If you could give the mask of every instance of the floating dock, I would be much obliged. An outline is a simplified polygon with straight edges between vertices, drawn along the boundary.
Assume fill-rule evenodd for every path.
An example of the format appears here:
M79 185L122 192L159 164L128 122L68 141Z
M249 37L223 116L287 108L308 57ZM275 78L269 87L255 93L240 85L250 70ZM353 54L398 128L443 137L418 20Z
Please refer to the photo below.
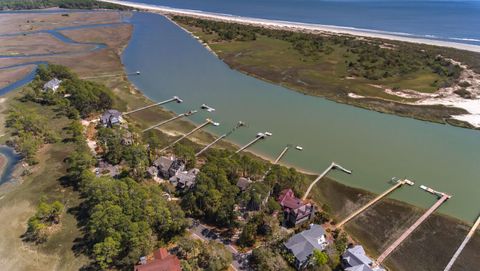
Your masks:
M198 110L192 110L178 115L166 120L151 126L141 131L143 132L147 132L147 131L161 126L166 124L183 117L190 116L198 112L196 111Z
M406 184L410 185L411 187L415 183L407 179L402 179L404 180L397 180L397 183L393 186L381 194L353 213L336 225L336 228L340 228L345 224L364 211L372 206L383 198L391 193L395 190Z
M321 174L311 183L306 192L302 198L302 200L306 200L311 190L317 182L325 176L330 170L334 169L338 169L348 174L349 174L353 173L351 171L344 168L338 164L337 164L334 162L332 162L329 167L327 167L325 171Z
M449 271L452 267L459 256L472 237L473 237L476 231L480 224L480 216L479 216L467 235L466 237L458 248L449 262L445 268L444 271Z
M379 256L375 263L375 267L381 265L385 259L413 233L422 223L448 199L452 197L445 193L436 191L432 189L422 185L420 188L439 197L439 199L412 225L391 245Z

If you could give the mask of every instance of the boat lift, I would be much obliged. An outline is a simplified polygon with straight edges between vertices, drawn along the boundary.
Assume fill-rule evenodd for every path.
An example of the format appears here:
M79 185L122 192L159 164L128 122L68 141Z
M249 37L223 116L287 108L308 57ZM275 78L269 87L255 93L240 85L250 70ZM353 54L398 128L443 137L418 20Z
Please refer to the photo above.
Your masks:
M376 197L372 200L356 211L344 219L339 223L336 226L336 228L340 228L345 224L364 211L372 206L383 198L391 193L395 190L406 184L412 186L414 185L414 182L407 179L401 179L401 180L393 178L394 179L391 180L396 182L396 184L381 194Z
M221 125L217 122L214 122L214 121L208 118L207 117L206 122L205 122L200 125L173 142L167 146L160 150L160 152L163 152L176 144L185 138L189 136L199 130L208 125L212 125L217 126Z
M302 198L302 200L306 200L311 190L317 182L321 179L332 170L335 169L341 170L342 171L348 174L352 174L352 171L344 168L340 165L334 162L333 162L325 169L326 170L322 173L311 183L306 192Z
M445 193L437 191L431 188L421 185L420 188L438 197L439 198L420 218L416 221L396 240L379 256L373 266L378 266L382 264L385 259L413 233L432 213L436 210L447 200L451 198L451 196Z
M222 135L206 146L201 150L195 154L196 158L198 156L207 150L222 139L228 136L234 132L236 130L241 127L245 126L245 123L241 121L240 120L234 128L233 128L228 132Z

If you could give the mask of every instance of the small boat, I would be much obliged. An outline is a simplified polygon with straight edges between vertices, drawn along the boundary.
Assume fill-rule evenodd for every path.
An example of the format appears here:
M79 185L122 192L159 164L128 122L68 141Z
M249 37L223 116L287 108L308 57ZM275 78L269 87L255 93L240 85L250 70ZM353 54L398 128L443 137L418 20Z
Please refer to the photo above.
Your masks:
M302 149L304 148L300 146L296 146L295 148L300 151L304 150Z
M265 135L268 136L272 136L272 133L268 132L265 132Z
M258 132L256 136L262 138L266 137L265 136L265 134L260 132L259 134Z
M140 75L140 71L137 70L136 73L136 75Z

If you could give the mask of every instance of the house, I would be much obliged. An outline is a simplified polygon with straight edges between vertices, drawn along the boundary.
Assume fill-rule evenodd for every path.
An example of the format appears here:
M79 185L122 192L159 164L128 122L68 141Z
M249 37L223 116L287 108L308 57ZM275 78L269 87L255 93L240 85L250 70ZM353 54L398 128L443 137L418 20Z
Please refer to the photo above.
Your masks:
M242 192L244 192L252 182L250 179L244 177L240 177L237 182L236 185L240 190Z
M309 229L294 235L284 243L285 248L295 257L295 267L300 270L307 266L309 264L311 255L312 255L314 250L324 251L328 244L325 233L325 231L322 226L315 224L311 224Z
M113 109L109 109L101 116L100 121L105 127L112 127L123 122L122 113L117 110Z
M181 271L181 267L180 260L176 256L169 254L165 248L161 248L154 252L154 259L149 261L144 257L141 258L139 265L134 266L134 271Z
M46 92L50 90L55 93L59 87L62 81L56 78L53 78L53 79L44 84L43 88L43 92Z
M347 249L345 253L342 256L342 264L345 271L385 271L385 269L378 267L373 267L373 262L366 254L362 246L360 244L355 246Z
M180 172L184 171L185 167L185 166L184 162L179 159L174 159L176 158L172 157L161 156L153 162L153 165L158 168L159 176L162 178L167 180L176 175Z
M278 202L281 206L283 210L284 216L284 225L297 225L306 221L310 219L314 213L314 207L311 203L305 202L295 197L294 192L290 189L286 189L282 191L277 199Z
M180 189L188 189L192 187L195 183L196 179L196 177L200 171L198 171L200 170L195 168L188 171L183 171L179 172L174 176L171 177L169 181L175 186Z

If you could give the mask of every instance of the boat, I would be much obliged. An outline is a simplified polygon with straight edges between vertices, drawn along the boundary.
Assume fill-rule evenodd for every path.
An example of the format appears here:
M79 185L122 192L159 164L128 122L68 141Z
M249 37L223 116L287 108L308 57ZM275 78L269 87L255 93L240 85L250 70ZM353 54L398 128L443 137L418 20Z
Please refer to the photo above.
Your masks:
M303 150L303 147L299 146L294 147L298 150L301 150L299 151Z

